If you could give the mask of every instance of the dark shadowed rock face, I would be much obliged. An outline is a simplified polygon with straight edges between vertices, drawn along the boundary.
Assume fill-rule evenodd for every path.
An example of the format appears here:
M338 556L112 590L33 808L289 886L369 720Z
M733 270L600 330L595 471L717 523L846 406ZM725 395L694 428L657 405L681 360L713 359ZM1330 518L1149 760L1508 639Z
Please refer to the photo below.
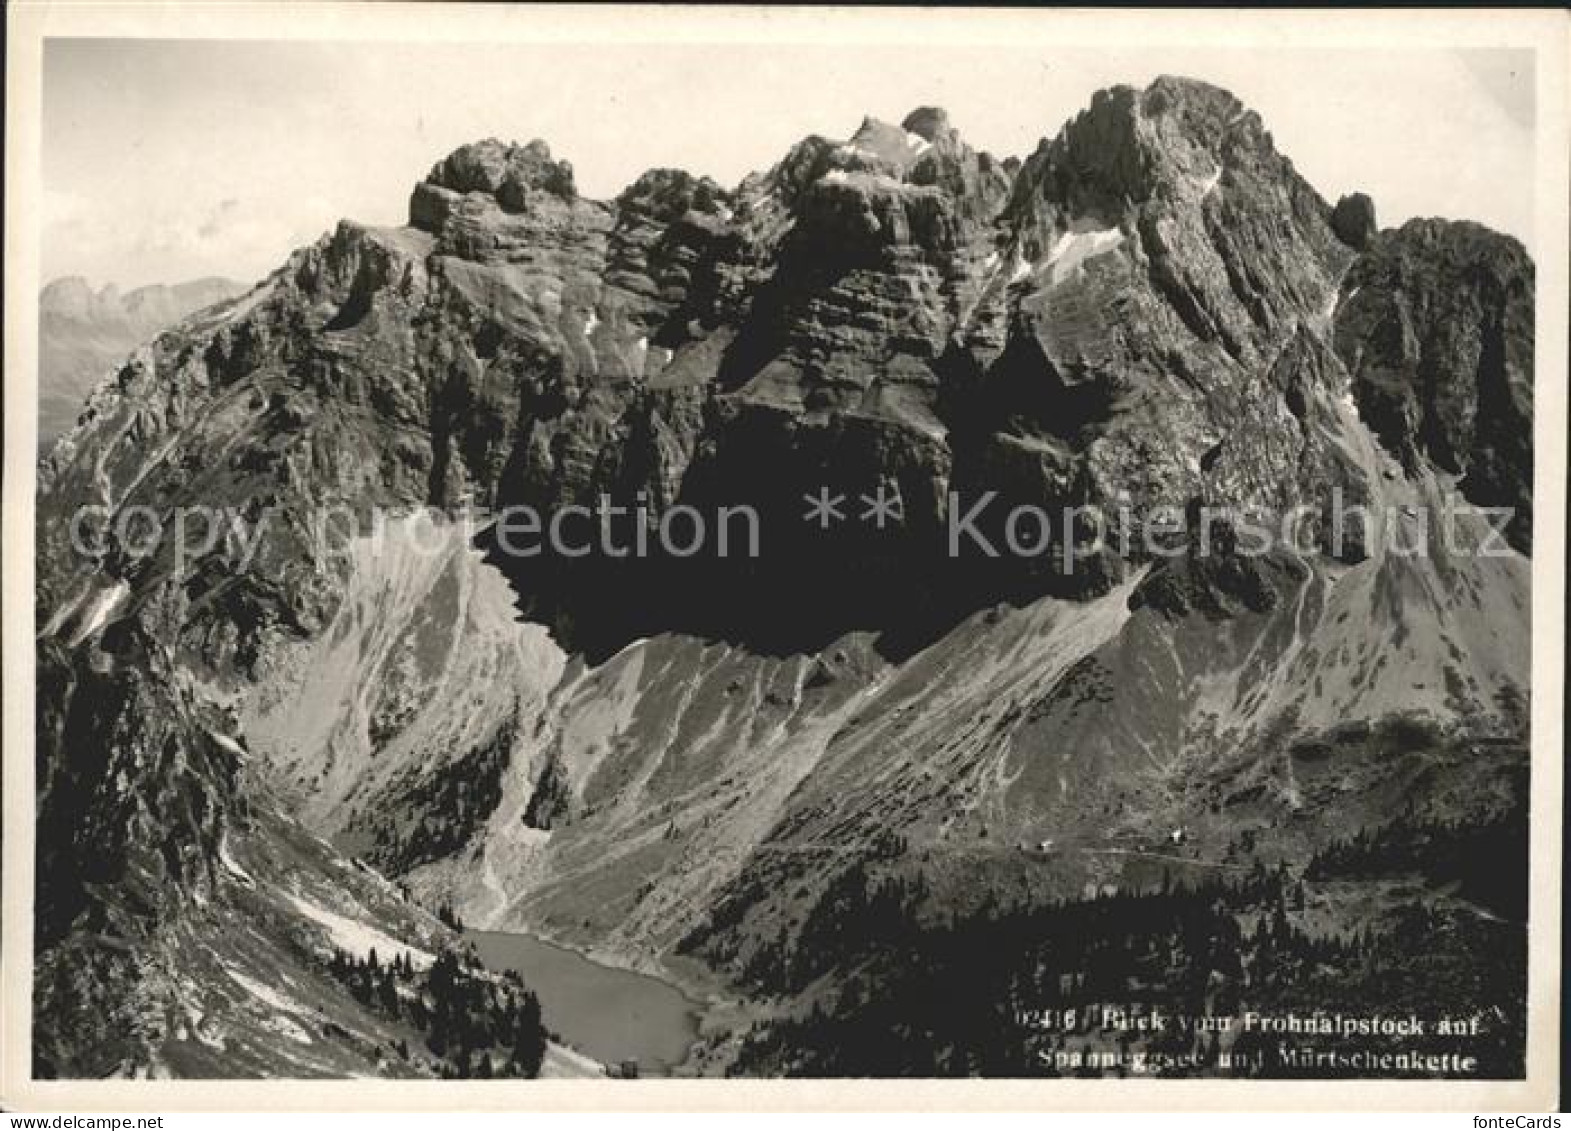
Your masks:
M1332 214L1332 227L1338 237L1351 248L1362 251L1378 231L1374 202L1364 193L1354 193L1343 197L1339 200Z
M1238 506L1324 505L1331 490L1367 497L1362 470L1324 445L1314 414L1330 420L1342 390L1335 364L1317 364L1327 309L1351 254L1329 229L1329 208L1275 151L1258 118L1222 90L1167 78L1145 91L1109 90L1011 176L1001 162L969 148L939 109L920 108L899 127L868 118L844 144L813 136L732 194L676 171L652 170L608 206L580 200L544 147L468 146L437 166L415 194L411 220L438 238L429 267L445 314L423 322L437 351L432 500L446 504L463 495L549 508L606 494L626 505L642 491L659 506L748 501L789 532L803 492L822 483L854 494L884 479L899 486L907 511L890 545L927 587L986 595L1017 586L1073 589L1119 573L1117 561L1086 562L1084 577L1039 578L1034 567L988 567L992 580L950 576L938 543L953 491L1045 505L1131 503L1137 512L1227 498ZM791 575L808 580L865 549L815 537L823 562L792 560ZM500 199L510 178L535 192L517 205ZM530 600L555 586L537 574Z
M599 653L663 625L696 628L697 606L744 636L753 612L713 609L716 592L777 591L779 620L816 638L834 635L854 608L867 628L911 623L911 604L936 608L935 627L999 596L1094 590L1119 577L1127 555L1088 554L1067 572L1020 560L954 562L944 540L952 499L998 492L999 506L979 521L993 543L1010 505L1129 507L1137 515L1204 502L1324 511L1333 493L1368 499L1367 469L1325 439L1344 381L1324 352L1325 312L1351 254L1328 227L1329 208L1274 149L1258 118L1222 90L1172 78L1143 91L1107 91L1011 177L1002 163L967 146L941 111L924 107L898 127L868 118L844 144L813 136L731 194L673 170L647 173L608 208L561 191L509 211L495 196L515 165L527 181L562 183L538 144L519 151L487 143L455 153L416 192L412 218L439 238L431 270L445 281L441 302L470 310L444 354L432 470L433 500L449 503L461 494L548 509L608 496L617 504L754 505L774 537L769 558L740 584L727 568L531 563L519 587L536 612ZM853 497L883 481L899 488L905 515L883 538L804 531L800 497L821 485ZM658 611L608 608L606 591L663 593ZM439 338L456 326L445 316L428 323Z
M1520 243L1472 223L1417 219L1375 238L1346 277L1336 320L1335 347L1353 377L1353 391L1361 410L1384 444L1410 468L1424 462L1459 477L1463 494L1480 505L1515 508L1510 536L1525 552L1531 541L1534 266Z

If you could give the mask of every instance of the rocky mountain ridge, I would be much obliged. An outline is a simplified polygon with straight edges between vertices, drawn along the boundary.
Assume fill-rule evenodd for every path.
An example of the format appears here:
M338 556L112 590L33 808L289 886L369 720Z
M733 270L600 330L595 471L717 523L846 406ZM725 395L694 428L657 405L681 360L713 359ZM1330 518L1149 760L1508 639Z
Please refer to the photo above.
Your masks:
M1345 722L1419 714L1460 742L1509 730L1526 687L1531 469L1532 263L1509 238L1434 220L1372 235L1357 202L1334 209L1297 175L1254 113L1214 86L1168 78L1106 92L1022 163L977 152L931 107L895 126L867 119L845 143L814 136L732 190L677 170L651 170L611 202L585 200L545 143L477 142L435 164L396 230L344 223L245 295L196 315L133 354L44 463L39 486L40 829L95 831L40 838L40 950L54 971L103 946L97 921L187 922L179 903L253 799L234 782L214 732L244 746L266 784L331 840L480 924L538 932L643 969L693 957L734 987L764 976L853 861L924 880L932 908L951 915L1001 895L1041 900L1153 882L1154 841L1183 829L1178 868L1207 875L1241 852L1283 861L1401 795L1451 816L1517 804L1515 766L1502 757L1459 769L1426 748L1393 760L1360 746L1330 771L1288 750ZM556 557L482 559L456 518L467 503L553 512L604 498L630 509L754 507L769 541L762 557ZM1146 525L1205 506L1305 512L1308 540L1259 555L1151 552ZM953 503L993 493L977 532L1003 543L1008 507L1098 507L1111 518L1101 546L1082 529L1053 529L1036 557L949 553ZM1518 507L1509 552L1484 558L1411 521L1465 500ZM222 510L226 532L195 555L138 546L119 517L140 506L168 519L193 504ZM822 530L803 521L804 494L898 491L898 519ZM69 546L71 515L96 505L110 531L89 559ZM52 1034L58 1071L103 1063L85 1034ZM90 990L111 1001L147 979L123 967ZM369 532L373 516L424 507L435 513ZM1339 525L1338 509L1360 505L1386 518ZM1429 552L1395 553L1390 526ZM316 862L278 881L318 885ZM1472 516L1461 527L1475 550L1486 528ZM1046 864L1021 846L1059 844Z
M69 429L82 409L94 385L114 369L136 347L194 311L240 294L244 286L224 278L205 278L176 284L141 286L124 293L111 284L95 290L79 275L52 280L40 291L39 447L45 453L56 437Z

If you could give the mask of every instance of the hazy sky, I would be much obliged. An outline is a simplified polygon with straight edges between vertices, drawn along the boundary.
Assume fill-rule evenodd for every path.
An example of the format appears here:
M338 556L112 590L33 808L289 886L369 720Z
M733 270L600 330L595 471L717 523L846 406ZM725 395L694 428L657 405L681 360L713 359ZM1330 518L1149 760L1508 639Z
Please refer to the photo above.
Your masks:
M749 170L769 166L806 133L848 136L864 114L895 121L919 104L941 104L967 140L998 155L1026 155L1082 107L1097 88L1173 72L1218 83L1260 112L1280 148L1328 200L1358 188L1373 195L1384 227L1418 214L1475 219L1530 241L1532 220L1534 81L1530 52L1059 49L1041 43L1006 47L807 47L392 44L53 39L45 45L43 279L70 273L127 286L220 274L251 282L346 216L369 223L403 223L411 187L437 159L465 141L491 136L520 141L541 137L575 166L580 192L608 198L652 165L680 166L733 186Z

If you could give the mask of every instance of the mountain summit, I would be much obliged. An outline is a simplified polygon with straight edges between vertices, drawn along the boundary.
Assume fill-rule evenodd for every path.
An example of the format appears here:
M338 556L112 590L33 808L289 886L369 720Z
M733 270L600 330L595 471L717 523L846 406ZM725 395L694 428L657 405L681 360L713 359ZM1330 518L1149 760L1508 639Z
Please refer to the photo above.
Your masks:
M421 909L452 905L472 925L531 932L646 971L680 956L760 1011L754 1037L717 1042L694 1062L702 1070L852 1071L850 1032L921 1032L936 1061L897 1071L1003 1071L941 1017L878 1014L895 958L940 924L986 932L1003 912L1067 923L1192 886L1248 924L1286 908L1293 882L1317 885L1281 930L1406 940L1461 984L1516 994L1518 923L1444 868L1410 882L1446 896L1418 941L1345 839L1495 835L1525 810L1533 266L1517 243L1471 224L1429 220L1373 233L1373 208L1332 208L1278 151L1258 116L1218 87L1169 78L1106 91L1021 163L973 149L934 107L836 139L812 135L732 189L675 169L651 169L610 202L585 199L546 143L477 142L452 152L412 192L407 226L340 225L243 296L192 316L131 355L42 467L39 508L39 926L39 1061L55 1074L378 1071L376 1024L340 993L333 1023L297 1018L316 1048L262 1038L226 975L326 978L324 921L436 947L446 930ZM761 552L508 553L458 522L467 505L581 517L613 505L645 527L747 507L758 518ZM220 507L225 531L191 554L134 537L122 515ZM1419 520L1472 504L1516 508L1503 553L1466 553ZM1007 946L962 1016L1011 1009L1049 959ZM1250 554L1236 516L1207 545L1179 519L1215 509L1293 517L1293 536ZM1218 957L1179 981L1280 1000ZM87 557L71 547L72 515L99 507L105 536ZM429 514L315 537L320 515L406 514ZM83 1019L157 1015L112 1046ZM1129 953L1177 953L1153 932ZM1483 518L1463 516L1469 546L1488 536ZM221 1029L244 1054L198 1040Z

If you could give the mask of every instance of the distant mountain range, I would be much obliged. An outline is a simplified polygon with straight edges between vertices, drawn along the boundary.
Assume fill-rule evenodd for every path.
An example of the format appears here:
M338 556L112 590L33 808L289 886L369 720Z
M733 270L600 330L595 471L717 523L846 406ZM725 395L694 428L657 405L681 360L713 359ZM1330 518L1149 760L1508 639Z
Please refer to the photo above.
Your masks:
M124 293L111 284L96 290L81 276L65 276L48 283L40 292L39 389L39 449L45 450L76 422L93 387L137 347L190 313L242 293L246 285L225 278L209 277L179 283L143 286Z

